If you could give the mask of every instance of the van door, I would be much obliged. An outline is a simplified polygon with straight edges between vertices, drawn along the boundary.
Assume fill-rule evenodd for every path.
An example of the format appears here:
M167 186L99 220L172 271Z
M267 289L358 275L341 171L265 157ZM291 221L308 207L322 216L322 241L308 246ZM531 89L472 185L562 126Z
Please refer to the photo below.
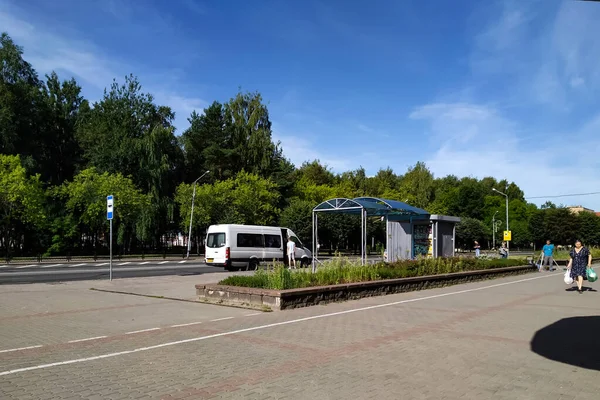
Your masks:
M212 232L207 235L206 242L206 263L210 265L212 264L223 265L226 263L226 232Z
M282 261L283 248L283 244L281 236L278 231L273 232L272 230L264 234L265 252L265 261L272 264L273 260L278 261Z
M296 235L294 232L289 229L287 231L288 235L292 240L295 244L295 258L297 262L305 258L309 259L307 261L312 259L312 255L310 250L304 246L304 245Z
M287 254L288 229L281 229L281 236L283 251L283 261L285 266L289 266L289 262Z

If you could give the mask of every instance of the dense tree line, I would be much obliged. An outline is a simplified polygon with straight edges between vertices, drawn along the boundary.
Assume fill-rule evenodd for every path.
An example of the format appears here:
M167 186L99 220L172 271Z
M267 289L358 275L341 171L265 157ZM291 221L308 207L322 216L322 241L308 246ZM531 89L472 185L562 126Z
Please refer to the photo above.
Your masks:
M590 214L573 215L568 210L550 205L541 209L525 201L523 192L514 183L489 177L481 180L451 176L435 178L423 163L418 163L401 176L388 168L369 178L363 169L336 174L317 160L306 162L297 168L285 157L280 144L273 142L269 112L258 92L240 92L224 103L215 102L200 113L193 112L189 117L189 128L177 136L173 125L174 113L169 107L157 104L151 94L145 93L135 75L126 76L123 82L113 81L100 100L92 104L82 96L80 86L75 79L61 80L55 72L42 78L24 58L22 50L5 32L0 38L0 165L2 219L0 227L1 252L7 256L42 254L65 255L106 253L107 247L106 194L115 195L116 252L165 251L173 244L170 240L188 229L193 182L206 171L211 171L197 184L192 232L193 243L200 244L205 228L216 223L278 224L289 226L308 244L311 240L311 209L328 198L370 196L401 200L434 213L465 217L457 232L460 245L469 246L474 239L487 244L491 237L492 216L504 216L504 198L493 193L494 188L508 193L513 242L520 247L550 239L567 244L579 236L590 244L600 244L600 218ZM337 249L357 248L360 230L356 217L326 216L321 219L320 241L325 247ZM369 221L369 237L380 244L384 239L384 228L380 221Z

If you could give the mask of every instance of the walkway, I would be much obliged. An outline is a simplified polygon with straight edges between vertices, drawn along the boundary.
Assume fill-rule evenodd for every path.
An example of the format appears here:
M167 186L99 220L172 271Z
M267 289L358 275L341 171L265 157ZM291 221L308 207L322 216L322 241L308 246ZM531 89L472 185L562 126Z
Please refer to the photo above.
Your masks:
M262 313L190 302L90 291L90 287L146 293L192 298L194 284L216 276L145 278L107 282L79 282L57 285L0 286L0 399L205 399L209 398L244 399L597 399L600 391L600 347L589 350L586 343L600 342L600 293L591 290L579 295L562 283L562 274L548 272L447 288L382 297L276 313ZM600 283L586 285L598 289Z

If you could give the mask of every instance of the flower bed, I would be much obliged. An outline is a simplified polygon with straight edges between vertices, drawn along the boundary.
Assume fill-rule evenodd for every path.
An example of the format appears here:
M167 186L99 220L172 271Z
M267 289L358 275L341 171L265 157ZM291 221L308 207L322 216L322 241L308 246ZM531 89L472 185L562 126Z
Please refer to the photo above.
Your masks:
M352 262L345 259L335 259L319 267L314 274L309 270L289 270L282 265L278 265L272 270L257 270L254 275L244 276L231 276L221 281L218 285L278 290L283 290L344 284L436 275L460 272L477 271L526 265L527 261L516 259L494 259L484 260L472 258L455 258L426 259L403 261L363 266L356 262Z

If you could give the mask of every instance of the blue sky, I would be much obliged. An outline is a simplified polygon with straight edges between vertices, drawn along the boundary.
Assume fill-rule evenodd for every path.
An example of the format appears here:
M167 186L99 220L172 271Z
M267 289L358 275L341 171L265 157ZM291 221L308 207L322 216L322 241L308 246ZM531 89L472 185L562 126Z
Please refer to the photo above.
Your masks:
M425 161L436 176L448 175L506 178L520 185L528 197L600 191L600 3L544 0L502 1L377 0L367 3L355 0L290 1L100 0L0 0L0 28L25 48L25 56L41 74L56 70L62 78L76 77L89 99L97 100L114 77L122 81L125 74L134 73L161 104L170 105L177 114L176 125L179 133L187 127L187 116L195 109L200 111L214 100L226 101L239 90L260 91L270 109L275 139L282 142L285 154L299 166L304 160L319 159L338 172L363 166L370 175L388 166L401 173L418 161ZM600 195L554 199L556 203L579 204L600 210Z

